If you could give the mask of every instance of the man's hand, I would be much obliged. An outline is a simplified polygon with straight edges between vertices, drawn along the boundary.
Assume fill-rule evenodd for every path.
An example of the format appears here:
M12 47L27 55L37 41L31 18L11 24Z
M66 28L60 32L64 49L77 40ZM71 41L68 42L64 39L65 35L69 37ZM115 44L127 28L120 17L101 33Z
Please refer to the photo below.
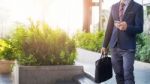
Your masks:
M122 31L125 31L127 28L127 23L124 21L120 22L117 22L114 24L116 28L117 28Z
M120 25L119 29L124 31L125 30L127 29L127 24L124 20L123 22L120 22L119 27Z
M127 28L127 23L124 21L119 23L117 28L122 31L125 31Z
M108 53L108 49L103 47L101 49L101 54L106 55Z

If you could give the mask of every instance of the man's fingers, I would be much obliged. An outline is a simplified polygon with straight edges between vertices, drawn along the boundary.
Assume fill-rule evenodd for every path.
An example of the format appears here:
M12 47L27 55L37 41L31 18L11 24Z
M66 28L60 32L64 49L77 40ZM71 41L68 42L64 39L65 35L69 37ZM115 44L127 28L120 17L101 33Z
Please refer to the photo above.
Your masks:
M102 48L101 51L102 56L103 55L107 55L107 49L106 48Z
M101 54L105 54L103 53L105 52L103 48L101 51Z
M102 48L101 50L101 54L104 54L105 50L105 48Z
M127 23L124 21L120 23L120 28L119 29L124 31L125 30L127 29Z

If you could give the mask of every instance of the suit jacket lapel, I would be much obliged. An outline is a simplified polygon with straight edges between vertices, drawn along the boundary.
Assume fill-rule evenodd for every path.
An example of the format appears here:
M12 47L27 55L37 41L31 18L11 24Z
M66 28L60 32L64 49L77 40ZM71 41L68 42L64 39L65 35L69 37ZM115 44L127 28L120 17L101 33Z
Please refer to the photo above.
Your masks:
M117 3L116 8L115 7L116 12L117 20L119 20L119 9L120 3Z
M124 14L123 20L126 18L127 14L131 9L132 11L133 4L134 6L134 1L132 0L131 1L128 6Z

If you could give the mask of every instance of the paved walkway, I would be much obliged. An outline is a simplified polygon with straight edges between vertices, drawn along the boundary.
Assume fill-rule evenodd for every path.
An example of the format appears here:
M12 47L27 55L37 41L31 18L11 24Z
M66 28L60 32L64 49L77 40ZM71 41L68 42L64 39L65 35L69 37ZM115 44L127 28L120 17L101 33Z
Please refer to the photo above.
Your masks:
M11 78L10 74L7 74L3 75L5 74L2 75L1 73L0 78L0 84L12 84Z
M84 70L90 74L94 77L95 68L95 64L94 64L97 59L99 59L100 55L101 54L93 52L78 48L77 50L78 54L78 57L76 63L78 65L82 65L84 66ZM136 60L134 65L135 67L135 78L136 84L150 84L150 65L149 63L145 63L137 61ZM114 75L113 74L113 78L105 82L104 84L116 84Z

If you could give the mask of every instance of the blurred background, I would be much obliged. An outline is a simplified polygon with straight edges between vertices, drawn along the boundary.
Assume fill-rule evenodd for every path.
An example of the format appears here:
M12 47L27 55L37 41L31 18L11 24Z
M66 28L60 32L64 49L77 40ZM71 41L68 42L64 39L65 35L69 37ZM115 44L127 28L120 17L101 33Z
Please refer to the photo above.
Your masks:
M59 27L63 29L71 35L73 35L78 29L78 31L82 31L84 26L87 22L84 24L84 18L87 14L87 12L85 12L85 5L88 4L90 5L91 3L87 3L92 1L92 5L89 9L91 13L90 15L85 18L90 17L89 22L89 27L90 27L88 31L93 32L94 32L98 29L96 28L101 28L105 29L106 27L107 22L109 14L110 8L111 10L111 5L119 1L120 0L0 0L0 37L3 37L10 32L13 28L12 26L16 24L17 23L29 24L29 23L28 19L30 18L34 21L40 20L41 21L48 23L50 26L54 28ZM149 11L147 10L150 10L150 5L149 7L150 0L134 0L137 1L139 3L144 5L145 17L145 23L148 23L150 20ZM145 29L149 29L149 25L147 24L145 27ZM85 19L86 21L87 21L87 19Z

